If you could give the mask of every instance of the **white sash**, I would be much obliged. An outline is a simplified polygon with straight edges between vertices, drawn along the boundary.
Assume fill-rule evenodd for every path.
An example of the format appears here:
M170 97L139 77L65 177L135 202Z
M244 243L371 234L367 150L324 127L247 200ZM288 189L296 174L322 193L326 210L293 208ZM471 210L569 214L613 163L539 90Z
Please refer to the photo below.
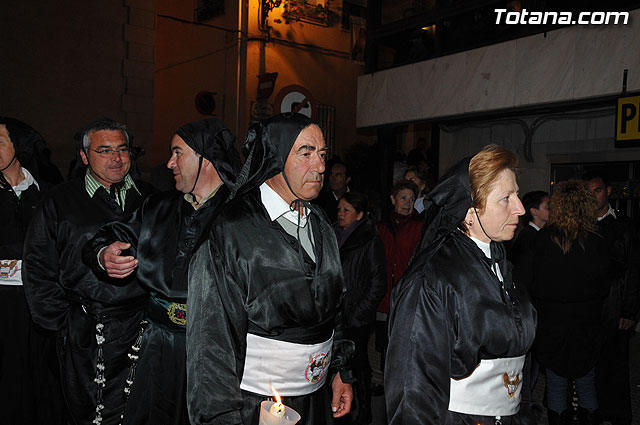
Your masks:
M515 414L519 411L521 389L523 376L522 371L525 359L524 355L519 357L482 360L471 375L459 380L451 379L449 410L466 414L490 416L507 416Z
M23 285L21 275L21 270L22 260L0 260L0 285L21 286Z
M268 396L272 395L271 384L283 396L295 396L309 394L322 387L326 379L330 365L333 336L327 341L316 344L300 344L266 338L248 333L246 338L247 346L243 377L239 388L258 394Z

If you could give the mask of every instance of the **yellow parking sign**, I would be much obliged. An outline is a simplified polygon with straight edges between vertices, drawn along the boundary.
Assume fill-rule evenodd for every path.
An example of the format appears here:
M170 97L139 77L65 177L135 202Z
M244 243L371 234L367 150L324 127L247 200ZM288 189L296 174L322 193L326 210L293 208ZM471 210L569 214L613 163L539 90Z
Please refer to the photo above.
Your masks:
M636 146L636 143L630 144L624 142L633 141L640 141L640 96L631 96L618 98L616 117L616 147L622 147L627 145L632 146Z

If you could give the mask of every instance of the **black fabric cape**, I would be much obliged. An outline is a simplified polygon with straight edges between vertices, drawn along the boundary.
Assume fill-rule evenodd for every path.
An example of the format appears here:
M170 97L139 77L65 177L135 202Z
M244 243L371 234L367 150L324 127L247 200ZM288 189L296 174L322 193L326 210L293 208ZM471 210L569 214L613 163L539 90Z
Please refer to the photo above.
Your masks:
M511 268L505 260L500 264L506 290L502 289L500 282L491 269L491 262L470 238L457 229L471 204L468 175L469 158L455 165L427 197L425 236L405 274L392 293L389 336L385 373L385 392L389 424L493 424L496 418L461 414L448 410L451 378L458 379L469 376L481 360L525 355L535 339L536 314L524 291L511 284ZM502 419L521 424L521 414ZM499 245L492 247L497 251L503 251Z
M187 322L187 400L192 424L256 424L260 402L269 398L240 390L240 383L243 375L247 333L298 343L315 343L326 340L334 330L334 343L331 368L340 372L342 380L347 383L353 381L348 362L354 346L342 340L341 304L344 288L336 239L331 227L318 207L310 206L310 219L316 246L316 264L305 252L302 265L299 255L302 251L297 238L290 236L277 222L272 222L261 200L259 185L282 171L288 152L300 131L313 122L299 114L284 114L250 126L245 145L246 162L232 191L236 198L225 206L214 222L208 239L195 254L190 267L188 302L191 317L198 318ZM283 401L302 415L301 425L319 425L332 423L329 395L326 386L309 395L287 398Z
M146 317L149 323L145 330L135 377L124 418L124 425L139 424L189 425L186 400L186 355L185 328L174 314L173 320L168 317L171 308L177 307L182 312L187 311L188 269L193 254L208 234L211 223L230 194L227 187L232 185L241 166L239 157L234 146L235 138L219 118L211 118L183 125L177 133L193 149L203 157L212 162L224 183L213 196L197 209L184 199L184 193L173 191L151 195L135 213L127 219L106 224L85 247L83 260L96 272L104 274L97 261L99 249L116 241L131 243L131 255L139 259L139 266L135 273L138 283L152 295Z
M315 206L310 218L316 244L320 245L322 255L318 262L318 295L314 297L312 261L307 257L304 271L297 258L297 240L271 220L261 201L260 192L257 187L252 192L229 203L214 222L209 240L201 247L193 258L189 274L189 300L190 314L199 319L187 322L188 368L188 401L192 424L215 424L255 423L251 419L259 406L260 399L245 398L239 387L243 373L247 333L299 343L318 343L305 340L305 329L327 328L327 340L334 329L344 290L336 240L330 225L319 216ZM326 423L305 410L299 412L303 417L301 424ZM295 398L287 398L284 403L297 410ZM321 415L331 415L328 403ZM290 337L292 329L299 337ZM306 396L297 397L302 404ZM338 331L333 340L341 339Z
M64 414L64 401L59 392L60 381L55 349L55 335L37 327L32 322L22 286L0 285L0 297L3 301L5 318L0 327L0 409L7 424L26 425L45 423L56 425L65 423ZM34 183L18 197L8 183L1 178L0 183L0 243L0 260L21 260L23 256L24 237L35 208L42 197L43 193ZM40 188L44 188L44 184L40 183Z
M132 278L121 286L108 285L81 262L82 247L103 224L131 213L139 206L151 189L146 183L135 182L142 196L132 189L128 192L124 212L102 187L90 198L85 188L84 178L78 178L55 187L46 195L35 212L27 233L24 253L23 274L24 288L34 322L45 329L57 332L64 394L74 423L91 423L95 416L97 384L93 381L96 375L96 319L104 323L104 351L106 382L104 393L103 425L117 423L123 408L122 392L129 367L128 352L137 334L138 326L143 316L147 295Z
M136 424L159 423L168 425L188 423L186 399L186 367L185 330L183 326L172 326L165 317L158 317L156 311L163 308L166 317L167 304L174 303L187 304L187 278L189 263L194 252L208 232L211 222L228 196L229 190L223 185L216 194L196 211L186 200L183 193L174 191L151 195L136 212L126 220L109 223L101 228L85 247L84 259L97 274L104 274L97 262L98 250L116 241L126 242L132 244L131 255L140 260L135 276L142 288L151 294L151 310L147 312L146 318L149 322L143 336L142 345L134 382L125 413L124 424Z

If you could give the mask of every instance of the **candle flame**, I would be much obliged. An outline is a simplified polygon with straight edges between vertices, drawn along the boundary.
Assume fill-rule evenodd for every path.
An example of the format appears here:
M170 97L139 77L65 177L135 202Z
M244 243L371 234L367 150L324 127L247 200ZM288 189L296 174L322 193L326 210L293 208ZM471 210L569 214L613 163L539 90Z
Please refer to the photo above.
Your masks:
M271 385L272 393L273 391L274 397L275 399L277 404L282 404L280 395L279 394L273 385Z

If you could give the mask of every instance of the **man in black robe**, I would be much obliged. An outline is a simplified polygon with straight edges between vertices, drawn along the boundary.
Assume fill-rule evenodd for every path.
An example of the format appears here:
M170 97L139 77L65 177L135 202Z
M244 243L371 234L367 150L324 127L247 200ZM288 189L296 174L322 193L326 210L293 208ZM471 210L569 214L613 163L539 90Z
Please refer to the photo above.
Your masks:
M58 181L52 174L52 181L47 181L47 169L58 171L48 160L45 140L32 128L23 122L7 117L0 117L0 236L0 297L3 303L4 320L0 326L0 408L4 423L15 425L28 425L45 423L55 425L66 423L64 416L64 401L58 390L60 383L55 350L55 335L36 327L32 321L25 298L21 273L25 233L36 206L49 186L60 181L63 177L57 172Z
M189 272L189 321L187 325L187 398L192 424L257 424L261 401L272 398L271 384L283 397L283 403L302 415L299 425L322 425L332 423L332 417L342 417L350 411L352 374L348 366L354 343L342 339L341 305L344 289L338 248L334 233L320 209L308 202L317 196L321 188L326 146L320 128L305 116L298 114L282 114L251 126L247 138L247 160L235 186L239 196L226 205L214 222L208 239L194 256Z
M141 349L124 417L124 424L138 424L189 425L186 398L186 364L185 337L187 306L187 271L192 256L202 239L206 237L211 222L229 196L235 173L241 168L239 156L234 146L235 138L219 118L210 118L181 126L171 141L172 155L167 164L174 177L176 190L151 195L131 217L104 225L98 233L85 247L84 259L97 274L104 270L112 278L123 279L135 272L138 282L151 296L146 317L148 324L142 337Z
M148 185L133 180L129 175L130 164L129 139L125 126L109 119L99 119L88 125L83 133L80 156L87 169L84 176L56 186L44 198L35 212L25 239L23 274L25 292L34 322L45 329L56 332L58 336L58 348L64 396L73 422L77 424L118 424L124 404L123 391L130 367L129 353L137 335L148 297L134 279L127 279L118 286L111 285L91 272L81 261L82 247L102 225L131 213L136 210L150 191Z

